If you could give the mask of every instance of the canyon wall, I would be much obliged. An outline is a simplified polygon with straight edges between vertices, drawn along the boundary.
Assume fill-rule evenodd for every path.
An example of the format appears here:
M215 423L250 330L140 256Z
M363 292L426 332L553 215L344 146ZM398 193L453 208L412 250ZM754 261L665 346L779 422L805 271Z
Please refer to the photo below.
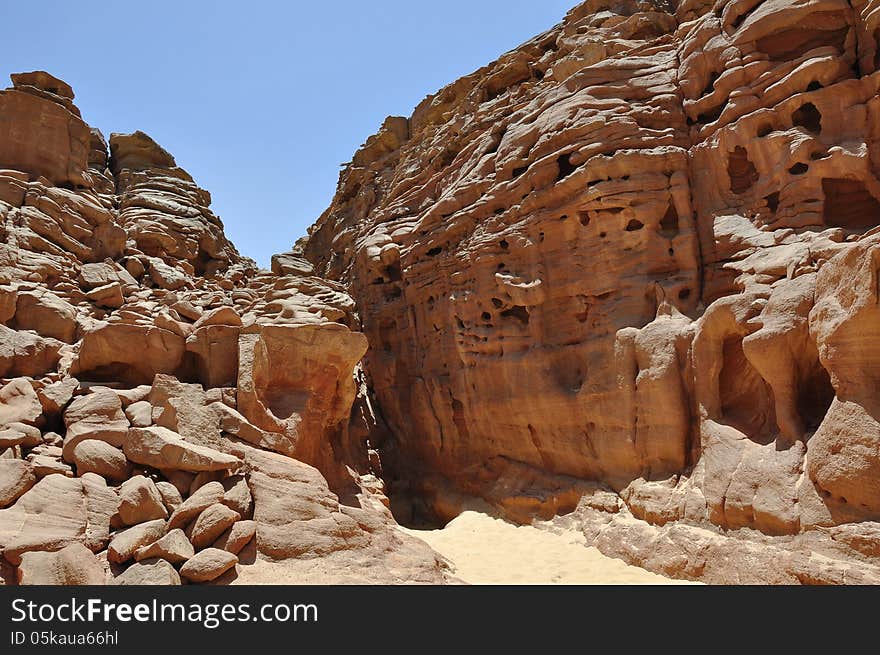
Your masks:
M603 530L623 513L643 527L697 526L707 534L781 540L783 550L806 536L811 549L873 569L880 546L880 446L878 280L880 264L880 50L880 3L868 0L735 0L667 2L590 0L572 9L561 24L424 100L409 118L389 117L342 171L335 199L294 251L350 290L370 345L364 364L379 416L372 430L401 520L450 519L472 495L485 499L514 521L528 521L574 510L599 512ZM647 554L619 547L630 527L606 534L591 528L591 538L614 554L677 575L701 577L694 566L651 562ZM845 575L817 573L799 559L774 581L841 580Z
M359 390L352 374L367 348L351 299L339 284L317 278L307 262L283 257L272 272L260 270L225 238L221 221L210 209L211 199L160 145L143 133L103 135L83 122L70 86L42 71L12 75L13 87L0 92L0 564L0 577L6 584L155 584L257 582L441 582L446 578L439 558L422 543L396 532L377 478L366 475L368 453L348 441L348 424Z

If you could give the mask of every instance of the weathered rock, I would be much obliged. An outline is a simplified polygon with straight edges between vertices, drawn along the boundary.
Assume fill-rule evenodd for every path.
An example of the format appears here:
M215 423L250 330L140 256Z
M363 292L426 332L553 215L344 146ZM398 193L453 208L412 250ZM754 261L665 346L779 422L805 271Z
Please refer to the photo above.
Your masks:
M69 478L62 475L49 475L43 478L7 509L0 510L0 542L3 546L3 555L11 563L17 565L23 553L41 550L54 551L74 542L81 543L94 552L101 550L109 540L109 528L111 516L116 512L117 495L100 476L88 473L79 478Z
M214 548L206 548L189 559L180 569L180 575L184 578L193 582L207 582L215 579L236 565L239 560L236 555L227 551Z
M244 518L248 518L252 515L253 507L253 500L246 480L244 476L231 476L221 481L225 490L221 502Z
M37 390L37 394L41 403L43 409L43 413L50 416L56 416L62 413L73 397L74 393L78 387L77 379L71 378L64 379L47 385Z
M163 502L169 513L173 513L183 502L183 500L180 492L172 483L164 481L156 482L156 487L160 492Z
M178 573L168 561L161 559L147 559L131 565L114 580L115 584L120 585L151 586L180 585L181 581Z
M218 503L210 506L201 512L193 524L190 533L190 540L196 549L201 549L210 545L215 541L241 517L239 513L222 504Z
M0 388L0 426L6 426L12 423L24 423L33 424L42 414L42 406L37 395L32 386L26 378L15 378Z
M150 545L142 547L135 552L135 560L139 562L146 559L157 558L163 559L173 564L181 564L193 556L195 552L193 545L181 529L173 529L161 538Z
M42 336L49 337L71 344L75 339L77 327L77 311L72 305L53 293L45 290L34 291L19 291L17 295L17 302L14 320L11 326L19 330L33 330Z
M224 550L237 555L254 537L256 533L256 522L249 520L243 520L235 523L219 537L213 545L213 548Z
M36 483L36 478L32 466L29 462L18 459L0 459L0 508L5 508L12 504Z
M65 461L72 462L74 449L82 441L87 439L104 441L112 446L121 447L128 436L129 422L122 410L120 398L111 389L102 389L76 398L64 411L64 421L67 428L63 448L63 457Z
M174 511L169 519L168 524L169 529L185 526L195 519L202 511L213 505L222 501L225 491L221 482L209 482L203 486L188 498Z
M87 439L77 443L73 450L72 461L79 475L88 472L95 473L107 479L118 483L127 480L131 472L131 467L121 450L103 441L91 439Z
M152 405L146 401L139 401L131 404L125 409L125 413L130 422L132 427L148 427L152 425Z
M130 461L160 469L183 470L192 472L226 470L237 466L241 463L238 458L206 447L188 443L178 434L162 427L155 426L147 428L132 428L129 432L124 448L125 455Z
M104 566L95 554L80 543L73 543L55 552L27 552L22 555L18 571L18 583L22 585L102 585L107 583L107 573Z
M130 527L116 534L109 543L107 555L109 562L124 563L131 559L137 550L158 541L166 533L166 522L162 519L157 519Z
M168 517L168 512L164 504L162 496L152 479L139 475L126 480L119 489L119 504L118 513L124 524L131 526L158 519L164 519Z

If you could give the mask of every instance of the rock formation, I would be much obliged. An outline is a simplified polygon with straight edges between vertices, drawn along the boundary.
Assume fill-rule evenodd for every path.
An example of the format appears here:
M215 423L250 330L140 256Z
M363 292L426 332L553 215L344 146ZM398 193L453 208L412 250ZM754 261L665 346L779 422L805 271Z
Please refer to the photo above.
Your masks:
M370 346L363 368L376 420L354 417L375 450L374 465L391 482L393 508L401 520L450 519L470 496L482 496L513 521L567 514L601 550L669 575L723 582L879 582L880 574L880 406L878 402L878 271L880 267L880 3L875 0L642 0L588 0L571 10L561 24L424 100L409 118L389 117L343 170L333 203L291 253L275 259L278 272L306 257L320 275L340 282L351 293Z
M210 209L211 197L146 133L112 134L108 142L81 118L71 87L45 72L12 75L13 87L0 92L0 545L7 584L172 584L234 581L243 568L257 561L324 558L325 583L348 577L354 561L373 560L365 582L444 581L442 561L424 545L397 532L376 479L361 479L347 461L358 448L348 443L348 422L358 389L352 374L367 348L351 299L339 285L313 276L311 267L283 262L277 272L261 271L226 239L221 221Z
M261 271L226 239L208 194L146 133L103 135L82 121L71 87L44 72L17 74L0 98L0 572L10 584L218 584L258 580L258 565L276 581L439 582L450 580L438 555L394 528L394 522L448 521L477 497L513 521L579 530L604 553L670 576L724 583L880 583L880 309L880 0L587 0L570 11L561 24L424 100L409 118L390 117L344 167L333 203L301 241Z

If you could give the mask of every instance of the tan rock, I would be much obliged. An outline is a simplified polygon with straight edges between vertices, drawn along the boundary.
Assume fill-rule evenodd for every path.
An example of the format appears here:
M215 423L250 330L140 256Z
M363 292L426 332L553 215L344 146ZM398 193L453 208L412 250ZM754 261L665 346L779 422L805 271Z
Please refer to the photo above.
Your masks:
M41 290L37 291L18 291L15 317L11 326L19 330L33 330L42 336L54 338L67 343L74 343L77 327L77 311L71 304L49 291Z
M157 519L164 519L168 517L168 512L163 502L162 495L152 480L143 476L139 475L125 481L118 490L120 500L118 512L124 524L129 525L135 525Z
M173 529L161 538L150 545L142 547L135 552L135 560L139 562L146 559L159 558L167 561L175 565L183 563L193 556L195 552L193 546L181 529Z
M161 469L184 470L193 472L222 470L234 468L240 464L240 459L212 449L185 442L181 436L165 428L156 426L147 428L131 428L124 449L126 457L133 462Z
M107 556L110 562L119 563L125 563L133 557L136 551L157 541L163 537L166 531L166 522L162 519L157 519L130 527L114 535L109 544Z
M107 284L93 289L86 294L87 298L98 306L107 308L116 309L122 307L125 302L121 285L117 282L112 282Z
M180 576L192 582L207 582L215 579L236 565L238 561L237 555L215 548L206 548L189 559L180 569Z
M209 507L222 501L225 491L221 482L209 482L184 501L178 508L174 510L168 522L168 528L172 529L185 526L198 517L200 513Z
M52 416L60 415L72 399L74 393L78 387L78 380L69 377L45 386L37 390L37 394L42 405L44 414Z
M131 404L125 409L125 415L129 420L132 427L148 427L152 425L152 405L146 401L139 401Z
M73 542L81 543L94 552L101 550L108 543L110 518L116 511L117 495L100 476L88 473L80 478L69 478L62 475L47 475L23 495L10 507L0 511L0 542L4 547L4 557L11 563L17 565L22 554L30 551L57 550Z
M121 450L103 441L90 439L78 442L72 453L72 462L76 467L79 476L86 472L92 472L114 482L121 482L128 479L132 468Z
M15 378L0 388L0 426L6 426L12 423L25 423L32 424L42 415L42 406L37 395L32 386L26 378Z
M237 554L253 539L256 533L256 522L249 520L243 520L235 523L219 537L211 547Z
M219 503L210 506L201 512L195 521L191 530L190 539L195 549L201 549L210 545L215 541L241 517L239 513Z
M131 565L114 580L115 584L120 585L151 586L180 585L181 581L178 573L170 563L162 559L147 559Z
M107 584L107 572L97 556L80 543L73 543L55 552L27 552L22 555L18 571L18 584L23 585L102 585Z
M0 459L0 508L4 508L14 503L19 497L30 489L37 482L34 474L32 465L28 462L17 459Z
M159 491L162 497L163 502L169 513L173 513L183 502L183 500L180 492L172 483L164 481L156 482L156 487Z
M253 510L253 499L245 477L240 476L231 476L221 481L225 490L221 503L238 513L244 518L251 517Z

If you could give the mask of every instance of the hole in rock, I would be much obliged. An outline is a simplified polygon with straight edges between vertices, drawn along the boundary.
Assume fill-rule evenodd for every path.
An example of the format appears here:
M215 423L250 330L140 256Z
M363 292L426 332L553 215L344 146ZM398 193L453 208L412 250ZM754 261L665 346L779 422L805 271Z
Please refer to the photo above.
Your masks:
M714 122L719 119L726 105L726 103L715 108L699 114L697 118L698 122L706 124Z
M570 162L571 153L568 153L561 155L557 158L558 169L558 174L556 180L560 181L567 177L576 170L577 167Z
M815 27L804 27L772 32L757 40L756 45L757 50L764 53L773 61L785 61L795 59L813 49L829 45L835 47L839 52L843 52L845 48L845 41L849 30L849 26L845 25L837 29L822 29ZM840 23L840 16L835 12L815 12L809 16L812 25L834 25Z
M762 124L758 129L756 133L757 137L764 137L770 134L773 130L773 126L770 124Z
M507 250L509 247L509 243L505 240L500 240L499 245L503 250Z
M799 385L797 399L797 410L804 422L804 427L809 431L814 431L821 423L828 411L835 396L835 392L831 382L829 373L817 360L812 368Z
M496 309L500 309L503 305L504 304L500 299L496 298L492 298L491 301L493 305Z
M529 314L526 308L522 306L516 306L501 312L501 317L507 317L516 319L525 325L529 325Z
M582 226L588 226L590 222L590 214L586 211L579 211L578 214L579 221Z
M865 230L880 223L880 202L867 189L862 181L836 178L823 178L822 183L824 199L823 217L826 225L836 227L855 230Z
M402 275L400 265L399 263L395 263L385 267L384 275L388 280L393 282L402 280Z
M485 321L490 321L492 317L491 318L491 314L488 312L484 312L481 314L481 318Z
M728 155L728 172L730 179L730 189L733 193L742 194L752 187L759 177L756 169L754 165L748 157L748 153L745 148L738 146Z
M442 247L438 246L427 251L427 256L433 257L440 254L442 251Z
M720 78L720 74L714 71L710 73L710 76L706 86L703 91L702 95L708 95L712 93L715 89L715 82Z
M815 91L824 88L823 86L820 82L814 80L814 81L810 82L808 86L806 87L806 91L809 92Z
M765 197L765 200L770 211L775 214L778 208L779 204L779 192L775 192Z
M792 175L801 175L805 173L809 170L809 166L805 163L799 162L790 168L789 171Z
M607 234L606 232L602 232L598 235L603 239L606 238Z
M683 288L685 289L680 290L678 294L678 298L681 300L687 300L690 296L692 291L688 288Z
M524 166L522 167L518 167L513 169L512 174L512 178L514 179L520 176L526 172L528 168L528 166Z
M661 220L660 227L660 231L661 235L667 238L671 238L677 235L679 231L679 216L673 202L670 201L665 214Z
M821 134L821 114L813 103L806 103L792 113L791 117L793 125L802 127L815 134Z
M723 363L719 379L719 390L723 421L740 431L754 441L766 444L774 439L775 420L774 403L772 391L746 357L742 347L742 336L732 336L725 339L722 349Z
M644 223L636 219L631 219L628 223L625 229L628 232L638 231L644 228Z

